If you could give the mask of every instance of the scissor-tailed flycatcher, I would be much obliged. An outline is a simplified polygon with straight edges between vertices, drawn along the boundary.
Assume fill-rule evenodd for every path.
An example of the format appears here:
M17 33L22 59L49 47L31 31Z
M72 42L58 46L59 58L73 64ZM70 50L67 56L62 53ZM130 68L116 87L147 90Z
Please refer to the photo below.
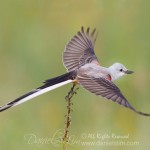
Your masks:
M80 31L69 41L65 48L63 55L63 63L66 68L68 71L68 73L62 75L48 80L44 81L44 85L8 103L0 107L0 111L3 111L9 108L13 107L31 99L47 92L64 85L70 83L78 83L84 87L84 88L93 93L99 96L105 97L106 99L110 99L115 102L128 108L141 115L150 116L150 114L143 113L138 111L132 106L130 104L127 100L123 95L119 89L113 82L113 81L118 79L124 75L133 73L133 71L131 71L127 70L125 66L119 63L115 63L111 66L107 68L105 67L100 66L99 62L94 52L94 46L96 39L95 33L96 29L94 29L90 34L90 30L89 27L85 33L83 26Z

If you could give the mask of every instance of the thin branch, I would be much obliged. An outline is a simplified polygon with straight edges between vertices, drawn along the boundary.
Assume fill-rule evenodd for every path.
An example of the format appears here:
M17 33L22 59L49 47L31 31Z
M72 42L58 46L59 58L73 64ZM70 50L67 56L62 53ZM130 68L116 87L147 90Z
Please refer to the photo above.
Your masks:
M69 134L68 136L69 129L71 122L71 115L70 115L72 110L71 107L73 104L71 101L71 100L74 95L74 94L78 94L75 92L80 88L76 88L75 90L76 83L75 85L74 83L72 87L68 93L68 94L65 98L67 102L67 114L64 116L66 117L65 126L63 140L63 149L66 150L67 150L67 149L66 145L69 139Z

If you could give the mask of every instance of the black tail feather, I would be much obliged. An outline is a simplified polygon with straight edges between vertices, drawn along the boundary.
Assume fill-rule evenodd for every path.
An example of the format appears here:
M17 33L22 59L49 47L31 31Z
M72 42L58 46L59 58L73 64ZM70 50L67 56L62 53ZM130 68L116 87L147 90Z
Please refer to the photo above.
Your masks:
M29 96L38 92L41 91L41 90L56 84L66 81L70 79L72 80L75 79L76 75L76 72L74 71L70 72L69 72L60 76L50 79L49 79L45 81L44 80L44 85L41 86L37 88L36 89L29 92L25 94L10 102L2 106L0 106L0 112L1 112L12 107L18 102Z
M72 71L65 74L61 75L60 76L49 79L48 79L43 82L44 84L42 87L44 88L50 85L52 85L63 82L64 81L71 79L71 80L75 79L77 73L75 72L77 71Z

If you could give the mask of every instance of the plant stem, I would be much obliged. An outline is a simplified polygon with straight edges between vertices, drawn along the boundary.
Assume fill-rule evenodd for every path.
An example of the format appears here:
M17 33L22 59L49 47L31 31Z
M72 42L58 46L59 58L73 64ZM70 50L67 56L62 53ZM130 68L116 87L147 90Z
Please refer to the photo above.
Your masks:
M68 134L69 130L68 130L70 126L71 122L71 115L70 115L72 110L71 107L73 104L71 101L72 98L75 93L76 95L76 91L80 88L77 88L75 89L76 84L73 84L73 85L69 92L68 93L68 94L65 98L67 102L67 114L64 116L66 117L65 126L63 140L63 149L66 150L67 150L67 149L66 145L69 139L69 135Z

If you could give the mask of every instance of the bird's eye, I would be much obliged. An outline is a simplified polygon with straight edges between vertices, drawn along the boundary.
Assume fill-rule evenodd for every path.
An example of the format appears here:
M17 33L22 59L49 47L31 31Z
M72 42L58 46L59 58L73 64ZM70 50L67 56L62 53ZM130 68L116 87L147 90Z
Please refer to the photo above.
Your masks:
M123 70L124 69L120 69L121 73Z

